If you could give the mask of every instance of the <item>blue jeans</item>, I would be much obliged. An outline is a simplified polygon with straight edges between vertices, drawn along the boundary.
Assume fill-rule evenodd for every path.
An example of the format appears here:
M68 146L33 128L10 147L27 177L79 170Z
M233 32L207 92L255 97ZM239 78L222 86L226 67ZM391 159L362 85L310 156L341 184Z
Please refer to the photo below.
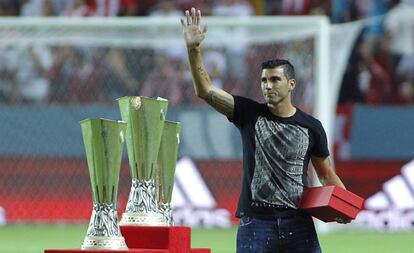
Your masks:
M238 228L237 237L237 253L321 253L321 249L318 240L314 225L311 217L304 215L296 215L291 217L277 218L270 220L266 220L248 217L242 217Z

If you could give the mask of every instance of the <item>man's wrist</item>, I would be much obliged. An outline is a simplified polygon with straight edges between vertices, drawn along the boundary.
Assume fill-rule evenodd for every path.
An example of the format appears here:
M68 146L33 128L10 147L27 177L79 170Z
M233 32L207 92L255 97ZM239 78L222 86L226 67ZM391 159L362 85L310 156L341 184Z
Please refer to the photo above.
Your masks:
M195 46L191 47L188 47L187 49L188 53L196 52L200 52L201 51L200 46Z

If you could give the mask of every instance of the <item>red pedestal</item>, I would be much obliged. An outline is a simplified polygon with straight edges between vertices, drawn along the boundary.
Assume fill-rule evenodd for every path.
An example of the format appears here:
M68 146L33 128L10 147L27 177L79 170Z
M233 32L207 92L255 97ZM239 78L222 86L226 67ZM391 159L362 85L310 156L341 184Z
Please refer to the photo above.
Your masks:
M191 227L164 227L160 226L156 227L146 226L120 226L121 232L129 249L130 250L82 250L78 249L58 250L48 249L43 252L46 253L61 253L65 252L80 253L88 252L99 253L105 253L109 252L120 253L163 253L211 253L210 249L202 248L204 249L191 249Z
M159 249L168 249L172 252L179 252L179 249L190 249L191 245L191 227L172 227L150 226L120 226L121 230L121 233L125 239L125 241L129 248Z
M129 248L161 249L168 249L168 253L188 253L192 252L196 253L208 253L212 251L209 249L191 249L191 227L169 227L153 226L155 227L147 226L121 226L121 232L125 239L125 241Z
M156 249L138 249L118 250L90 250L72 249L48 249L43 252L45 253L83 253L87 252L96 253L109 253L107 252L116 253L166 253L170 252L168 250Z
M337 186L324 186L322 187L313 187L305 189L299 204L299 208L307 212L313 216L325 222L335 221L336 218L351 219L355 219L356 215L362 208L364 199L353 193Z

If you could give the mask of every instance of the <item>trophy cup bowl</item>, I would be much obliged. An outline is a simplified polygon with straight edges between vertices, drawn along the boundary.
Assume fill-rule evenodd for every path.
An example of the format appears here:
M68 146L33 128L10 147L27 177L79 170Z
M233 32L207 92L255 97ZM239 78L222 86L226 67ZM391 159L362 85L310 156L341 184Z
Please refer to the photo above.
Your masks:
M172 212L171 201L174 182L175 171L177 159L179 143L179 135L181 126L179 122L174 122L165 120L164 129L158 155L158 166L156 178L156 190L157 196L158 212L163 215L163 221L165 226L173 226L174 224L172 216Z
M118 221L117 202L117 197L119 178L126 125L126 122L103 119L86 119L80 122L86 154L93 197L93 209L86 236L81 247L84 250L123 250L128 249L124 239L120 232Z
M156 172L158 152L164 126L165 117L168 106L168 100L150 98L142 96L128 96L118 99L122 120L128 123L126 133L126 139L130 169L132 180L132 184L125 211L121 217L120 225L139 226L159 226L163 225L163 216L159 213L156 200L155 185Z

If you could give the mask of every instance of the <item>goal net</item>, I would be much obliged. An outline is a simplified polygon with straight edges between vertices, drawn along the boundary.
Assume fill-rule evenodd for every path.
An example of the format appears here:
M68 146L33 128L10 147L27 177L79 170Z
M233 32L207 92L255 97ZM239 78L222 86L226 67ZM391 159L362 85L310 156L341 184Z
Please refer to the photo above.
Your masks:
M195 97L179 20L175 18L131 18L0 18L0 111L2 140L0 146L0 204L8 222L54 221L59 220L72 221L89 220L92 206L88 172L78 122L84 118L93 117L120 118L114 99L127 95L139 95L168 98L170 102L169 115L174 119L190 118L193 123L183 124L180 156L188 156L197 161L202 175L217 202L209 206L234 212L240 184L239 173L233 173L235 161L240 161L241 151L237 142L224 143L233 139L233 130L222 130L230 124L221 126L212 122L203 124L209 113L205 104ZM270 58L286 58L296 67L297 85L294 94L294 103L305 111L314 114L322 121L330 137L336 98L331 80L341 74L340 67L346 57L335 62L335 69L330 67L330 52L329 23L326 17L237 17L225 18L207 17L202 20L209 25L209 30L203 45L203 54L206 67L215 85L235 94L245 96L262 101L260 86L260 63ZM121 170L118 210L124 210L130 185L128 166L125 160ZM217 159L228 161L220 174L209 165ZM198 126L193 115L194 110L200 115L206 115ZM195 125L198 133L206 133L206 139L199 139L193 135ZM216 177L229 179L220 184Z

